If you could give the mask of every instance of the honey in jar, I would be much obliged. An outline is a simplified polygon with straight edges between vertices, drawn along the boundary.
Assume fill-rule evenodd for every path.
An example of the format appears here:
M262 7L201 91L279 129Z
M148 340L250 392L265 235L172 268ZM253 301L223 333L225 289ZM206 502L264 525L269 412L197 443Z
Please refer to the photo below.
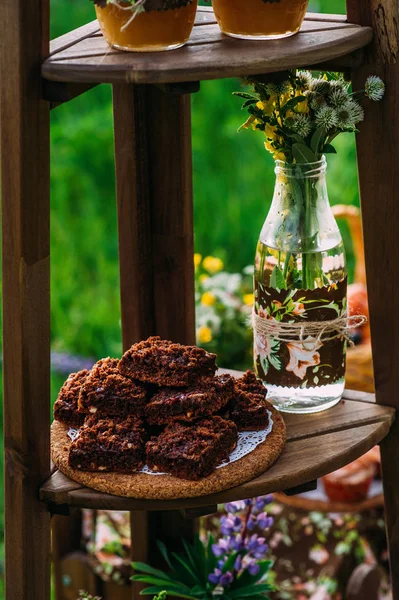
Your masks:
M212 0L214 12L222 32L230 36L246 39L276 39L289 36L298 32L305 16L308 0Z
M144 0L143 6L144 10L135 12L131 4L115 0L103 8L96 6L96 13L103 36L111 46L121 50L144 52L153 51L171 50L180 47L185 44L191 33L194 23L198 0Z

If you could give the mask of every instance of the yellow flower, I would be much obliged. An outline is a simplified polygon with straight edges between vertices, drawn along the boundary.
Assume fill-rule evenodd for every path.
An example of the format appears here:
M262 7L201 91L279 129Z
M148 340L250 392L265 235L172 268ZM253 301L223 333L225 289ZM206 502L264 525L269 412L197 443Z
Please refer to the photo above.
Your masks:
M276 160L279 160L284 162L286 161L286 157L284 153L282 152L276 152L273 154L273 158Z
M256 103L256 107L262 110L264 110L264 106L265 107L263 102L259 101Z
M201 274L199 277L199 281L202 283L208 280L209 278L209 276L205 274Z
M214 305L216 301L216 297L210 292L206 292L202 295L201 299L201 303L206 306L210 306Z
M210 328L206 326L201 326L198 331L197 333L199 342L204 344L209 343L212 339L212 332Z
M195 253L194 256L194 265L196 269L200 264L202 260L202 255L198 253Z
M296 112L299 113L303 113L305 114L309 112L308 98L307 100L307 97L304 101L300 102L296 105Z
M267 138L274 139L276 136L276 128L268 123L267 123L265 127L265 134Z
M272 153L276 152L274 147L270 141L268 141L264 143L266 150L267 150Z
M203 263L203 268L210 273L215 273L223 269L224 266L223 261L219 258L211 256L208 256L204 258Z
M254 295L253 293L243 294L243 300L245 305L253 305L254 301Z

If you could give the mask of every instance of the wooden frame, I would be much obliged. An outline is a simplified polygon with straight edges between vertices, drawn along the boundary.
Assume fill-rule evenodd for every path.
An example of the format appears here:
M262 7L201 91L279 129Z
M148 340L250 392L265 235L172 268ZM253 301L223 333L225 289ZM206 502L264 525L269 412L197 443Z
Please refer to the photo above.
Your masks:
M112 54L101 70L93 69L90 57L101 42L93 23L54 42L49 60L49 0L3 0L0 6L1 63L1 144L3 223L3 317L6 538L6 594L8 600L50 600L50 510L67 513L69 509L59 498L83 498L86 506L99 501L93 493L90 499L64 480L56 491L50 478L49 442L50 311L49 304L49 109L80 94L102 80L114 84L115 136L123 340L124 347L154 332L187 343L194 342L193 239L190 121L190 92L198 90L197 80L283 69L299 60L302 65L334 65L335 69L351 69L354 85L359 88L368 73L380 74L387 83L387 99L371 108L358 139L358 157L369 291L377 403L399 408L395 367L399 361L399 320L394 309L399 293L399 237L395 229L399 216L396 194L399 187L398 157L399 118L394 99L399 92L398 37L399 9L397 0L347 0L348 24L342 17L309 15L305 35L279 44L279 51L266 56L262 46L251 46L251 66L225 41L215 29L210 11L201 11L189 62L184 52L172 55L170 72L165 61L149 71L136 57ZM399 600L399 485L396 470L399 453L399 426L395 424L381 444L386 508L394 600ZM196 528L177 507L172 512L132 513L132 535L136 541L134 558L156 562L152 544L161 534L172 546L182 534L190 536ZM367 409L372 417L357 430L361 449L387 433L393 415L383 406ZM201 58L201 31L207 31L206 49L213 43L214 62ZM329 422L330 436L363 422L352 415L352 424ZM200 508L193 503L184 514L194 516L214 510L214 506ZM150 118L155 106L158 117L156 129ZM371 38L371 27L374 31L374 43L362 50ZM307 46L311 30L317 43ZM62 599L62 588L58 580L57 599ZM252 484L252 490L263 489L260 482ZM310 470L299 483L312 479ZM135 85L126 82L126 71ZM79 55L80 51L89 52L88 57ZM306 447L306 435L300 442ZM63 538L65 552L68 540Z

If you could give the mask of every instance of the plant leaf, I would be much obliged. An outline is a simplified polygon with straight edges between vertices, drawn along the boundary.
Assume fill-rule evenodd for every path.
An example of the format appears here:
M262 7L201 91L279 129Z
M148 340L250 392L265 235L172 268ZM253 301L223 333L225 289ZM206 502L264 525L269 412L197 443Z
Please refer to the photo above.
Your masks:
M310 148L304 144L294 143L292 149L293 155L297 163L307 163L316 162L317 158Z
M316 155L320 154L319 153L319 149L321 146L321 141L326 134L325 128L323 127L318 127L314 132L311 138L310 145L311 149L314 153Z
M281 111L283 114L289 110L293 108L298 104L306 100L306 96L297 96L295 97L290 100L282 107Z
M193 572L198 580L201 580L202 575L200 567L199 562L196 555L197 554L194 546L190 546L184 538L182 538L182 542L186 553L189 560L189 563Z
M323 153L337 154L337 152L335 148L330 144L325 144L323 148Z
M246 100L243 104L241 108L242 109L244 109L251 105L255 104L259 101L255 98L251 98L251 99Z
M172 553L172 555L180 564L185 570L191 579L190 586L191 587L198 584L199 583L199 579L195 572L192 569L186 559L182 557L176 553Z
M215 540L212 534L209 534L208 538L207 549L207 553L205 573L205 581L207 581L207 576L214 571L217 565L217 559L214 555L212 551L212 546L215 542Z
M236 598L251 597L255 595L259 595L265 592L272 591L273 588L268 584L260 583L256 583L258 584L254 584L242 587L229 591L230 596L234 599Z
M168 591L169 594L180 598L185 598L188 600L196 600L196 598L195 597L185 593L179 588L175 588L170 588ZM162 591L164 591L164 588L156 586L152 587L146 588L141 591L140 590L140 595L156 595L160 593Z
M232 92L232 95L240 97L246 99L254 99L257 101L259 101L259 97L257 95L247 92L243 92L237 91L239 92Z
M271 287L277 289L286 289L286 284L284 276L282 270L276 265L273 270L271 275L270 284Z
M166 546L162 541L158 540L157 543L158 548L162 555L165 561L168 565L170 569L173 569L172 564L170 560Z
M152 567L151 566L141 562L132 562L132 565L135 571L141 571L142 573L146 573L150 575L152 575L158 578L167 580L171 580L171 579L164 571L156 569Z

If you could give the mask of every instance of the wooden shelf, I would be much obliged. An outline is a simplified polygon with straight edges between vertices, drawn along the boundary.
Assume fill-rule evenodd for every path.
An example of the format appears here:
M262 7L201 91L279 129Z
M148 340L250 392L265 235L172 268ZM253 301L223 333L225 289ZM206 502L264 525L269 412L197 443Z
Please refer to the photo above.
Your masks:
M195 26L188 44L179 50L156 53L127 53L110 48L101 35L97 20L57 39L52 42L50 55L43 63L42 74L45 79L62 82L91 83L169 83L230 77L278 71L289 68L314 65L342 57L347 67L356 66L359 58L349 54L369 44L374 33L371 28L347 23L345 15L331 15L308 13L298 35L286 39L260 42L233 39L221 34L211 8L200 7L198 12Z
M377 405L372 395L348 391L338 405L327 411L311 415L285 415L288 441L284 453L271 469L253 480L235 488L209 496L168 501L140 500L119 497L94 491L70 480L57 470L41 489L40 496L42 501L54 505L68 505L78 507L117 510L163 510L182 509L213 505L228 501L237 500L296 487L320 477L346 464L360 456L382 440L387 434L394 419L395 412L393 408Z

